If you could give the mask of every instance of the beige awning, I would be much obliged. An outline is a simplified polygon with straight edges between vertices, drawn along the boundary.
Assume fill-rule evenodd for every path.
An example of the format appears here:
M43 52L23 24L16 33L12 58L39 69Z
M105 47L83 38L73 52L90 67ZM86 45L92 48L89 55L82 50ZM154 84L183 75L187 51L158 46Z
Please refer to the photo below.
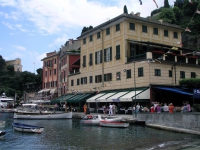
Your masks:
M49 89L43 89L38 92L38 93L47 92L51 90Z
M57 89L51 89L50 92L50 94L53 94L57 92Z

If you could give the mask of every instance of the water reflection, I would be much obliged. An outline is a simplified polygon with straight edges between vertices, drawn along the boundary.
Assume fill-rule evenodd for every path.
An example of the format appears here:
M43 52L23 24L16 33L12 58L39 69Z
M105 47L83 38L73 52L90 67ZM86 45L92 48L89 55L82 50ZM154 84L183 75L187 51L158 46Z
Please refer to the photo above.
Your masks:
M132 126L132 125L127 128L110 128L94 126L82 126L78 123L81 121L77 119L59 120L13 120L19 122L42 126L45 127L44 131L40 134L20 133L22 132L13 131L11 124L13 123L12 114L7 113L3 115L2 119L7 121L5 129L7 133L4 139L0 140L1 148L5 150L10 150L14 149L16 150L33 149L42 150L46 149L59 150L67 150L65 149L74 150L80 150L84 149L91 150L95 149L100 150L116 149L123 150L129 150L135 149L142 150L169 149L171 150L180 148L180 146L188 144L194 144L198 146L199 142L200 136L171 132L149 128L144 126Z

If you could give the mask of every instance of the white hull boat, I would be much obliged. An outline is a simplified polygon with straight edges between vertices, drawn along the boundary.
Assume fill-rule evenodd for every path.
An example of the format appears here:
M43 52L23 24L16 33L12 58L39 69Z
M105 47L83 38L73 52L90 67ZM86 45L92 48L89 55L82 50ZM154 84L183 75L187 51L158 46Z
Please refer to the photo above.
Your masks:
M4 138L4 137L6 133L7 132L1 131L0 132L0 138Z
M12 118L17 119L71 119L72 117L72 112L53 112L49 113L51 112L45 113L23 113L15 112L14 115L14 117Z
M105 127L110 127L121 128L125 128L129 126L129 123L117 122L113 122L101 121L100 124L100 126Z
M12 123L13 129L17 131L23 132L36 133L41 133L44 129L44 127L31 125L19 123L14 123L16 122Z
M115 122L119 122L123 119L120 117L114 117L102 118L101 115L94 116L90 115L87 115L89 116L85 116L82 120L81 118L80 124L85 125L100 125L100 121Z

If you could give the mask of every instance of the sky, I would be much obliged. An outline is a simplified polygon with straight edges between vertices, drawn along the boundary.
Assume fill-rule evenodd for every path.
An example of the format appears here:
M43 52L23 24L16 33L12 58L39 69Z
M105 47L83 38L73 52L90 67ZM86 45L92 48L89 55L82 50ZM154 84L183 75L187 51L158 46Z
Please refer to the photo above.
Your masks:
M42 68L42 63L41 59L46 58L46 53L56 51L70 39L77 39L77 37L81 35L81 32L84 26L87 27L91 26L95 27L105 22L122 14L123 12L124 5L128 6L127 7L128 13L134 12L135 13L140 12L141 17L145 17L150 16L151 12L157 8L153 0L142 0L142 6L139 0L0 0L0 55L6 60L13 60L17 58L21 58L22 67L22 71L26 71L34 73L38 68ZM164 0L156 0L158 7L162 7L164 4ZM174 0L168 0L170 5L174 5Z

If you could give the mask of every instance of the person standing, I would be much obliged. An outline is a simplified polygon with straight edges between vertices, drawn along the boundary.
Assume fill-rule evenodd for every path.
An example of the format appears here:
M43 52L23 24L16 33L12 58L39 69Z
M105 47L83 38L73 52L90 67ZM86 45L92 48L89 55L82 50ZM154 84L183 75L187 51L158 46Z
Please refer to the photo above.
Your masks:
M113 117L115 115L116 111L116 109L115 104L112 105Z
M136 106L136 113L138 113L140 109L140 105L139 102Z
M106 106L104 104L103 108L103 112L105 116L106 114Z
M87 112L87 105L85 104L83 108L84 108L84 114L88 113Z
M172 103L170 103L169 108L169 113L173 113L174 109L174 107Z
M109 107L109 117L111 115L112 116L113 115L112 106L110 102Z
M165 102L163 109L164 112L168 112L169 110L169 108Z

